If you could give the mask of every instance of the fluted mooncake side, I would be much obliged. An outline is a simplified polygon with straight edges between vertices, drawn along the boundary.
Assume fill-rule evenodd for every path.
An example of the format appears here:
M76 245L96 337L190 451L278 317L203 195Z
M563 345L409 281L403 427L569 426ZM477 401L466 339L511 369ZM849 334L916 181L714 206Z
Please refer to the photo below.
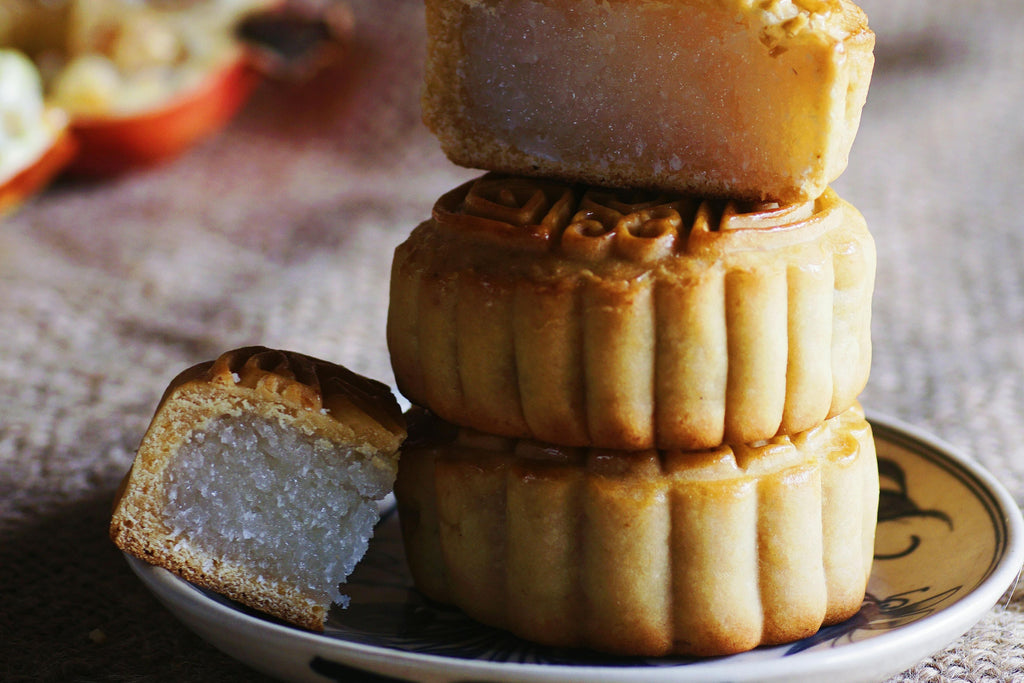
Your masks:
M860 213L830 190L812 202L779 207L570 186L555 182L487 175L440 197L431 217L394 251L387 336L396 383L404 396L453 423L502 436L529 438L563 445L623 449L712 447L724 442L743 443L799 432L851 406L867 381L871 361L870 310L875 268L874 242Z
M539 643L633 655L722 655L803 638L855 614L861 605L871 567L878 498L877 462L870 427L858 405L808 431L755 445L725 446L701 452L653 451L634 453L558 447L442 427L421 413L401 454L396 491L407 556L417 588L431 599L455 605L474 618Z

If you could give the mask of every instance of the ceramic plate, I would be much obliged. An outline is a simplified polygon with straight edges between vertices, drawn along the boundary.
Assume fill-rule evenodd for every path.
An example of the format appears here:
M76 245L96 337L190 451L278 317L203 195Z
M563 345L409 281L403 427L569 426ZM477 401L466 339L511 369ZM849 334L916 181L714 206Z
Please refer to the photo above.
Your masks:
M359 681L357 670L367 672L364 680L469 681L570 681L640 683L719 681L867 680L895 674L959 637L992 608L1017 578L1024 556L1021 512L1007 492L983 469L938 440L893 420L872 418L879 459L881 490L875 561L863 607L853 618L796 643L713 659L645 659L610 657L587 652L534 646L502 632L478 625L456 611L426 603L413 589L406 569L396 514L388 513L379 526L367 554L343 590L352 597L349 609L333 608L323 635L286 626L192 585L163 570L128 557L133 571L178 618L223 652L263 672L290 681Z

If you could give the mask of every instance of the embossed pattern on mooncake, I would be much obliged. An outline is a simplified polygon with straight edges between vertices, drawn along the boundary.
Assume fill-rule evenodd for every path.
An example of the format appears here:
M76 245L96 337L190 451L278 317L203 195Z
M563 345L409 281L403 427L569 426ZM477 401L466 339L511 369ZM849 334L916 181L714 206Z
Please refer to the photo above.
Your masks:
M775 203L696 198L665 193L585 187L550 181L490 174L445 193L436 204L431 215L440 228L459 231L466 239L491 242L518 251L558 250L568 258L591 261L609 258L646 263L707 247L708 242L730 243L727 248L740 248L746 240L782 242L792 239L806 241L817 236L808 228L835 204L832 192L816 201L785 205ZM729 233L712 239L707 234ZM765 248L762 244L750 244L750 248Z
M382 383L355 373L343 366L291 351L277 350L255 346L241 348L224 353L213 362L201 365L204 377L212 384L253 390L257 395L290 403L304 410L320 412L327 416L348 415L353 411L378 424L378 430L401 432L401 415L389 388ZM175 381L169 391L179 386ZM191 378L191 373L183 376Z
M428 407L450 422L492 433L569 445L624 449L713 447L725 441L748 442L803 430L848 408L865 385L870 364L870 303L876 262L873 242L860 213L829 190L813 202L780 206L602 189L488 175L441 196L430 220L420 225L394 255L387 339L399 388L413 403Z

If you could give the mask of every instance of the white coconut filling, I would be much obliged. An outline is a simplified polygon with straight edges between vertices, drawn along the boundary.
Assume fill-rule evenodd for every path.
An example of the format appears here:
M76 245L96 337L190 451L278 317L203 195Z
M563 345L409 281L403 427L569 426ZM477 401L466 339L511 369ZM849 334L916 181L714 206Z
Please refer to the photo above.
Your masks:
M203 432L193 434L164 472L168 500L163 513L179 544L192 545L211 557L245 567L247 573L290 583L320 602L348 603L338 589L364 554L379 514L376 501L386 495L393 483L394 469L355 451L254 416L217 417Z

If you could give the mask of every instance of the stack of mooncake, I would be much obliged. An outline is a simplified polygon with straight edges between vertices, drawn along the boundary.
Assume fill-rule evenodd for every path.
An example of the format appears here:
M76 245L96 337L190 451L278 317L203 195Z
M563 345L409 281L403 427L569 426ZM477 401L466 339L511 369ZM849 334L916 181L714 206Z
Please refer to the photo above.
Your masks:
M428 47L424 115L450 160L488 173L439 197L431 216L394 252L387 340L398 388L414 404L395 489L410 568L421 593L537 643L631 655L721 655L804 638L859 611L870 571L878 496L877 466L870 428L857 401L868 377L875 247L861 214L828 186L845 168L870 79L874 38L860 9L842 0L427 0Z

